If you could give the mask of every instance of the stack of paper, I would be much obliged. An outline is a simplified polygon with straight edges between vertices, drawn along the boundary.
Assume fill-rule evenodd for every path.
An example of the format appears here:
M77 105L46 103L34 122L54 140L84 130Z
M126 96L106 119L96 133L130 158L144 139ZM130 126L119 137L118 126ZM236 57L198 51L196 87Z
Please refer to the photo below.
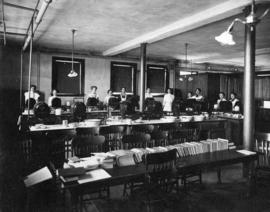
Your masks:
M81 176L79 180L78 181L79 184L83 184L84 183L96 181L109 178L111 177L111 175L107 173L104 169L95 169L97 170L88 171L85 175Z

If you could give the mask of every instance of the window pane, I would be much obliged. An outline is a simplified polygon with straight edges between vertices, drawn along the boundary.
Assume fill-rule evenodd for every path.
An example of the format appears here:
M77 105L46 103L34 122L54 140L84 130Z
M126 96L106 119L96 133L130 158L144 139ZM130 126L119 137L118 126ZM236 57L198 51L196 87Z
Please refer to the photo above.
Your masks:
M53 59L52 88L53 89L57 89L59 93L59 95L82 95L84 92L83 83L84 79L84 60L82 60L74 59L74 70L78 73L78 77L68 77L68 75L72 67L71 59L69 58L60 58L54 57Z
M120 63L112 62L111 67L111 89L115 92L120 92L121 90L121 88L125 87L127 92L134 92L135 90L135 76L136 64Z
M151 88L151 92L154 93L163 93L166 89L168 81L166 74L166 68L163 66L156 66L148 65L147 68L147 87Z

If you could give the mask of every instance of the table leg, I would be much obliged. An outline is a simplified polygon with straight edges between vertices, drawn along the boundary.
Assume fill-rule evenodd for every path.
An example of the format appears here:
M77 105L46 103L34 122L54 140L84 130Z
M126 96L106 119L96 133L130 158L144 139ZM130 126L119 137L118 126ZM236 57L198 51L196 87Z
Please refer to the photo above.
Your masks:
M249 162L244 164L245 168L247 168L247 177L246 175L247 179L247 184L248 188L247 197L251 197L252 195L255 191L256 186L255 175L255 162L253 161L251 162Z

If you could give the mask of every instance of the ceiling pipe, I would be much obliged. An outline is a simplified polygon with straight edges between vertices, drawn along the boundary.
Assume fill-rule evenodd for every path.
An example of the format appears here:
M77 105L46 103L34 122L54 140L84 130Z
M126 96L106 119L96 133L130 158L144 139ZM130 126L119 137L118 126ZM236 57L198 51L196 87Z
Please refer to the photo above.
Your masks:
M26 10L33 11L37 10L32 8L31 8L19 5L6 2L4 2L4 5L7 6L16 8Z
M33 31L28 31L28 35L26 39L23 47L23 51L25 51L28 46L32 36L33 36L39 25L42 20L43 17L49 5L52 1L53 0L43 0L43 2L39 11L38 12L36 17L34 21L30 23L30 24L34 25L31 27L33 27ZM34 33L33 34L33 35L30 34ZM34 13L35 15L35 12Z
M3 32L3 39L4 37L3 41L4 39L4 45L6 45L6 27L4 15L4 0L1 0L1 4L2 16Z

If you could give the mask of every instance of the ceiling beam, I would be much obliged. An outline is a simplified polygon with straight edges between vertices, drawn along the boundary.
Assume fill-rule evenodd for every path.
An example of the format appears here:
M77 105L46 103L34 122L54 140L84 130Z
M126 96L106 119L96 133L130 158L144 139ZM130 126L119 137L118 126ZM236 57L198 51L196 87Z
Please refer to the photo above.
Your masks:
M252 3L250 0L229 0L225 2L190 16L186 18L184 18L158 29L142 35L136 38L123 43L117 46L111 48L103 52L103 56L110 56L119 54L133 49L139 47L141 43L152 43L173 36L195 29L201 27L210 23L218 21L238 14L242 12L243 8Z
M211 56L212 55L203 54L206 56L203 56L198 59L192 59L193 62L198 63L205 62L213 60L226 60L234 58L243 58L244 56L244 51L240 51L238 52L227 54L225 56L225 54L221 56L222 55L217 55ZM265 55L270 55L270 48L263 48L259 49L256 49L256 56Z

